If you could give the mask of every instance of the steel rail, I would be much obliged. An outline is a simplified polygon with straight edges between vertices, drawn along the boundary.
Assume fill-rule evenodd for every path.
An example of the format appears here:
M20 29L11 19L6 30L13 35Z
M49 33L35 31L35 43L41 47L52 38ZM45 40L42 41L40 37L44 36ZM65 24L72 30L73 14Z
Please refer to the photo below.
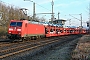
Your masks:
M10 53L0 56L0 58L3 58L13 55L26 51L34 49L45 45L53 43L58 41L60 40L54 40L56 41L52 41L47 43L42 44L29 48L21 50L14 52Z
M19 44L17 43L3 43L5 44L1 43L0 44L0 49L2 47L6 47L4 46L8 47L9 46ZM19 43L23 44L29 42L34 42L34 40L27 40L29 41L19 42ZM36 41L36 40L35 39L35 41ZM40 41L40 40L39 39L39 41Z
M1 54L0 58L8 57L8 56L14 55L21 52L23 52L28 50L30 50L44 45L50 44L50 43L57 42L57 41L61 41L59 39L62 39L61 37L60 38L54 38L54 39L45 40L43 41L41 40L38 42L37 41L33 41L34 42L33 44L29 43L27 45L21 46L18 47L19 44L17 45L17 47L11 48L10 49L9 48L5 50L1 50L0 53ZM69 38L69 37L65 36L63 39ZM29 48L24 48L29 46ZM27 42L24 43L26 44ZM57 39L56 41L55 39ZM36 47L35 45L37 45ZM49 42L47 43L47 42ZM32 45L30 46L30 45ZM32 47L32 46L34 46ZM66 38L65 37L66 37ZM53 41L54 40L54 41ZM20 49L19 49L20 48ZM23 48L23 49L22 49ZM22 50L21 49L22 49Z
M33 45L41 43L51 41L49 40L44 40L46 41L35 42L37 43L29 44L25 45L12 48L11 49L9 48L5 50L5 49L0 51L0 53L9 52L7 51L15 50L16 49L25 47L29 45Z

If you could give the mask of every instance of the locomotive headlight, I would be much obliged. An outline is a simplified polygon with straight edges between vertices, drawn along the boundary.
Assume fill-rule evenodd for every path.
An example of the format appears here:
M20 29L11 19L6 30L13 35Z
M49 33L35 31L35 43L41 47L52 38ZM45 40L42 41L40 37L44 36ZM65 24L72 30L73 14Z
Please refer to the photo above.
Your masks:
M13 28L9 28L9 30L13 30Z
M11 33L10 31L9 33Z
M17 29L17 31L21 31L21 29Z

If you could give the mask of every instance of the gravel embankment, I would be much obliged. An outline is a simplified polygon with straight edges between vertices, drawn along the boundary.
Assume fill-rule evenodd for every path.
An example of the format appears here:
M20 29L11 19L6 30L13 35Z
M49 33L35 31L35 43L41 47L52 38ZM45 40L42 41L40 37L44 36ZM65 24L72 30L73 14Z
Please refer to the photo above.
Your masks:
M55 48L50 49L50 50L39 55L39 54L31 58L27 58L26 60L30 60L28 59L33 60L70 60L71 58L71 53L74 48L75 48L76 44L77 43L79 39L76 39L70 42L66 43L63 44L63 45L55 47Z
M75 49L72 54L72 60L90 60L90 35L84 35L79 41Z

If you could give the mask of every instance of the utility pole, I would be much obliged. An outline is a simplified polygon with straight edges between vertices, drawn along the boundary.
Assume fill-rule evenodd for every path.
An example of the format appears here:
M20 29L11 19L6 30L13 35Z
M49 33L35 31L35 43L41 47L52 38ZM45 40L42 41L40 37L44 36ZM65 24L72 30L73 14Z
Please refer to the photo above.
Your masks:
M52 16L51 21L53 24L54 17L53 8L54 4L53 0L52 1Z
M89 4L89 32L90 30L90 2Z
M80 14L81 20L81 30L83 28L82 23L82 13Z
M36 17L35 10L35 2L33 2L33 20L35 20L35 15Z
M82 27L83 29L82 22L82 13L80 14L81 20L81 29L80 33L82 33Z
M82 13L80 14L73 14L71 15L71 14L68 15L80 21L81 23L81 29L83 27L82 24ZM80 15L80 19L77 18L73 16L72 15Z
M30 0L25 0L23 1L28 1L33 2L33 20L35 20L35 15L36 17L35 10L35 2L34 2Z
M58 12L58 19L59 21L59 16L60 12Z

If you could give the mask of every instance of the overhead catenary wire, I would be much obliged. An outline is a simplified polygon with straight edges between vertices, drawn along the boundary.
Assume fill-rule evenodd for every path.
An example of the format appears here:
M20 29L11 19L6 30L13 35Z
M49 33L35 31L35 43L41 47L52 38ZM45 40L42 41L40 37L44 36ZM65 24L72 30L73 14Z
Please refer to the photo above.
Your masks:
M52 11L48 9L35 2L31 0L23 0L26 1L30 1L34 3L43 8L49 11Z
M35 2L35 4L36 4L41 7L49 11L52 11L42 6Z

